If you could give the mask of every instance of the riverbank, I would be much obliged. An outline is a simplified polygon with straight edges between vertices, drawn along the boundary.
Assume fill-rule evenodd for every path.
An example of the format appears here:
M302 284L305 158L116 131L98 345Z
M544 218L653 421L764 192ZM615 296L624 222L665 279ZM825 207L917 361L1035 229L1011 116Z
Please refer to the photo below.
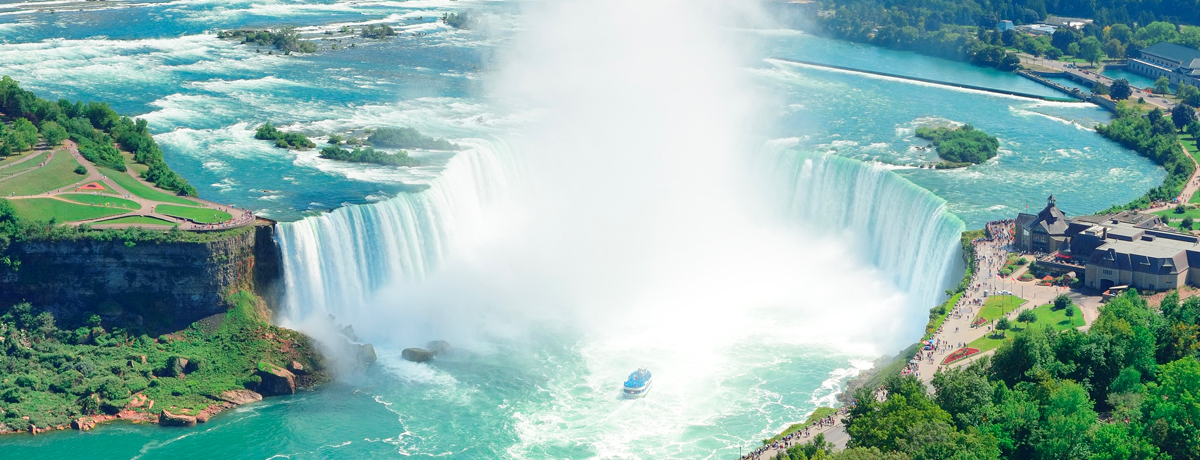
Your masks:
M7 309L0 319L0 328L6 335L4 364L12 375L0 383L0 433L38 433L69 428L87 431L100 423L118 420L186 426L207 422L210 417L235 406L260 400L265 396L286 395L330 381L327 365L311 339L301 333L269 324L270 313L262 299L246 290L227 296L229 311L200 320L181 330L156 337L133 335L120 328L105 327L101 315L93 315L73 329L71 323L57 323L53 314L24 302Z

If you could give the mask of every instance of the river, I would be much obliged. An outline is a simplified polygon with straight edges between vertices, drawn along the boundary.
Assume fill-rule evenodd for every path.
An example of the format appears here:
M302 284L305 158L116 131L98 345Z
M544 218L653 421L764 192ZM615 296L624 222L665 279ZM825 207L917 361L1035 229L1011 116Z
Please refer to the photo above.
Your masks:
M331 313L378 347L379 364L318 390L239 408L190 430L114 423L92 431L0 437L0 451L11 457L153 458L203 456L217 458L731 458L824 404L876 356L894 353L921 333L928 310L959 271L958 232L1041 206L1051 193L1069 215L1089 213L1136 198L1165 177L1159 168L1091 131L1110 116L1094 105L1037 101L881 77L803 67L770 58L804 60L1053 96L1053 92L1017 76L934 58L837 41L730 17L754 14L735 5L720 14L676 0L660 2L292 1L113 1L79 11L0 6L0 70L45 98L100 99L148 121L169 162L210 200L231 203L277 220L288 285L278 321L311 332ZM395 168L338 163L253 140L253 127L266 121L316 137L380 127L411 127L465 146L457 153L414 151L423 167ZM213 29L293 25L318 38L337 37L342 26L384 22L396 26L401 36L305 55L280 56L216 38ZM983 165L948 172L916 168L930 158L912 131L927 123L969 123L1000 138L1001 154ZM656 372L656 388L642 401L620 400L620 382L640 365ZM400 360L400 350L436 339L450 340L454 352L427 365ZM476 30L454 30L435 20L445 12L465 10L486 18Z

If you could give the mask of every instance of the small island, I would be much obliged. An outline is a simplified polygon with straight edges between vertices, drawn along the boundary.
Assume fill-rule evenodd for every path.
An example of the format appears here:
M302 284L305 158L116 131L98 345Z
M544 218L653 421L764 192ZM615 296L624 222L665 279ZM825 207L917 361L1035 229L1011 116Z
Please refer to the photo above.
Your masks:
M930 140L937 151L938 156L944 160L936 165L936 169L944 169L965 167L982 163L996 156L999 145L997 138L975 128L968 124L955 129L943 127L934 128L926 127L917 128L916 137Z
M424 135L414 128L378 128L371 132L366 141L373 145L383 147L407 149L450 150L458 150L458 146L442 138L434 138Z
M331 145L321 149L320 157L327 159L350 162L378 164L392 166L416 166L420 163L415 159L409 156L407 152L402 150L396 153L392 154L374 149L370 147L356 148L352 151L340 148L336 145Z
M257 128L254 137L260 140L273 140L277 148L298 149L308 149L313 148L317 145L307 138L303 133L293 132L282 132L269 122L267 122Z

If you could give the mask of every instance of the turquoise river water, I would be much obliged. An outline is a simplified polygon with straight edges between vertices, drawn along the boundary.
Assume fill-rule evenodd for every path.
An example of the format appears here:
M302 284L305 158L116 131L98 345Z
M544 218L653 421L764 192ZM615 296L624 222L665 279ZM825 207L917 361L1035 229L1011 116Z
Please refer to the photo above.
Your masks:
M43 97L109 101L119 111L147 119L169 162L209 199L239 205L276 220L288 288L277 310L279 322L324 338L327 315L351 325L380 352L378 364L323 388L239 408L189 430L115 423L92 431L0 437L0 458L557 458L726 459L828 403L848 378L919 336L928 309L959 271L958 233L1042 204L1051 193L1069 215L1088 213L1136 198L1165 177L1155 165L1100 137L1090 128L1111 118L1095 105L1032 100L787 63L775 58L809 61L1054 96L1053 91L1016 76L960 63L833 40L773 26L739 5L720 15L689 2L576 2L250 0L31 2L0 4L0 70ZM266 121L318 138L380 127L410 126L466 147L456 152L414 151L422 167L396 168L333 162L310 151L284 151L252 138L254 127ZM912 133L918 125L969 123L1000 138L1001 155L977 167L946 171L917 168L932 159ZM307 55L279 56L216 38L215 29L296 25L305 35L356 43ZM639 365L656 372L656 388L643 400L620 400L617 387ZM457 346L452 354L421 366L400 359L400 349L442 338ZM402 34L385 40L350 40L339 29L389 23ZM446 12L469 10L484 20L473 30L455 30L436 20Z

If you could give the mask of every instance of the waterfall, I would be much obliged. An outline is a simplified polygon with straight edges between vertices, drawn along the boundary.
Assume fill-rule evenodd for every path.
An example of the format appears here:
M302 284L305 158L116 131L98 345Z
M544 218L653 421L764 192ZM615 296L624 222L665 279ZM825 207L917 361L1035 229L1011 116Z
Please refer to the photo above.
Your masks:
M367 301L374 292L398 279L421 279L443 261L455 244L486 230L482 225L486 205L508 199L509 175L513 169L508 160L505 146L482 141L469 141L467 150L458 153L449 161L441 175L432 181L425 191L401 194L391 199L369 204L346 206L324 214L277 225L276 240L282 252L286 290L284 297L285 318L299 320L328 313L354 311L365 307Z
M922 306L932 307L944 299L944 290L956 283L961 265L960 238L966 224L948 211L945 200L893 172L883 165L864 162L835 155L798 152L787 148L794 140L771 141L766 148L772 192L781 198L780 205L788 219L822 231L848 233L859 243L860 254L870 263L891 276L894 284Z
M509 198L513 167L504 150L480 141L471 149L457 154L428 189L372 204L349 206L291 223L280 223L276 235L283 254L286 286L284 317L292 320L346 314L362 317L372 295L384 286L401 279L420 280L466 240L487 232L486 207ZM958 241L965 224L946 209L946 201L883 167L833 155L808 154L787 149L787 142L774 141L767 145L768 170L763 172L770 180L772 195L780 198L780 207L788 220L822 231L850 235L858 245L861 258L892 277L891 282L908 295L914 306L928 307L936 304L954 280L960 255Z

